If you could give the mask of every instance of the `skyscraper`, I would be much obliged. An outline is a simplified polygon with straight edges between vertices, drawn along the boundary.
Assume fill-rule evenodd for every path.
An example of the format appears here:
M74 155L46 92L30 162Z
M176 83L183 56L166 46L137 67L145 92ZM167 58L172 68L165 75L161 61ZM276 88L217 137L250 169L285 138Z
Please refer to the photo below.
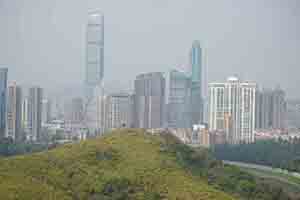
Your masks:
M51 101L48 99L43 99L42 102L42 123L44 124L50 122L51 118Z
M6 127L6 105L7 91L6 93L7 87L7 77L8 69L6 68L0 68L0 139L5 137Z
M101 133L100 129L102 129L100 119L101 121L101 103L104 93L103 85L104 69L104 17L102 13L98 11L88 13L88 20L86 38L86 82L85 80L86 90L85 88L86 98L84 104L84 111L83 115L84 119L83 121L85 126L88 130L91 135L96 135Z
M203 121L203 108L202 87L203 82L202 77L202 50L199 41L194 41L192 47L190 54L191 74L192 79L191 92L191 105L190 110L191 120L192 124L201 124Z
M236 144L244 142L249 143L254 142L255 115L255 111L256 89L257 88L256 83L246 82L241 82L238 78L234 77L230 77L227 82L223 83L209 83L209 128L211 131L220 130L225 131L227 143Z
M176 70L171 70L173 71L170 71L169 85L168 108L168 112L167 116L168 122L168 127L173 128L191 128L192 126L189 111L191 92L191 78L185 72Z
M258 91L257 93L256 110L256 128L259 129L268 129L272 128L277 129L281 129L286 128L287 106L287 104L285 98L285 93L282 89L278 88L277 88L273 90L269 89L263 89L262 91Z
M263 91L257 91L256 98L256 129L267 129L271 128L272 124L272 92L273 94L272 90L266 89L261 90Z
M94 96L94 91L96 87L101 85L103 80L104 74L104 17L102 13L98 11L88 13L88 20L86 36L86 90L88 96Z
M28 99L27 97L23 99L22 104L22 119L21 117L22 123L22 130L27 136L28 131L29 133L28 124L28 120L29 114L28 110L29 104Z
M165 78L161 72L155 72L153 73L141 74L136 77L135 83L134 110L135 114L134 120L136 128L162 128L164 123L165 91Z
M42 137L41 133L41 129L42 105L43 94L42 93L42 89L38 87L33 87L29 89L28 109L28 116L29 140L36 141L40 141Z
M9 137L15 140L16 141L22 141L24 138L22 130L22 125L21 121L22 117L22 98L21 89L14 81L8 88L8 97L7 116L7 137Z
M282 129L286 127L286 122L287 108L287 104L285 98L285 93L282 89L278 88L277 88L273 91L272 100L272 111L271 115L272 123L272 128L277 129Z

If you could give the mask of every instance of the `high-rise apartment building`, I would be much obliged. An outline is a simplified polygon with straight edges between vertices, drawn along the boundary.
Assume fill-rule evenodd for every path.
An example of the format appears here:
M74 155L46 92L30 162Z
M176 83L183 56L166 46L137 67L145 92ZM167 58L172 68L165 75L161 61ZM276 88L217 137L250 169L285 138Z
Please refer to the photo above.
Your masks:
M134 123L136 128L159 128L163 127L164 120L165 98L165 79L162 73L158 72L150 73L142 74L137 76L134 84L135 86L134 105Z
M186 74L186 72L176 70L172 70L171 72L170 70L169 80L169 84L168 107L168 112L167 117L168 123L168 127L173 128L191 128L192 126L190 115L190 110L191 88L191 80L190 76Z
M33 87L29 89L28 108L28 124L27 124L29 131L28 135L28 139L34 141L38 141L42 139L41 131L42 113L42 102L43 96L42 89L38 87Z
M260 91L257 92L256 103L256 128L259 129L282 129L286 127L287 108L287 104L285 99L285 95L284 91L279 88L277 88L273 90L269 89L264 89Z
M203 62L202 57L202 49L199 41L194 41L192 47L190 54L191 74L192 83L191 88L191 99L190 110L191 120L192 124L201 124L203 121L203 108L202 87L203 82L202 77L202 66Z
M110 130L116 128L128 128L133 127L133 99L132 95L125 93L116 93L118 94L113 94L106 96L104 101L105 112L104 117L105 115L105 130Z
M241 82L238 78L234 77L230 77L227 82L223 83L209 83L209 127L210 131L225 131L226 137L226 141L229 143L234 144L243 143L241 142L249 143L254 142L255 116L255 110L256 90L257 86L256 83L246 82Z
M7 90L7 77L8 69L6 68L0 68L0 139L5 137L6 133L6 108Z
M21 123L22 117L22 96L21 89L14 81L8 88L8 96L7 115L7 134L6 136L11 138L19 142L23 140L24 136L22 130L22 121Z
M272 109L271 115L272 123L272 128L277 129L281 129L286 128L287 107L287 105L285 97L285 93L282 89L278 88L277 88L273 91L272 100L272 105L271 109Z

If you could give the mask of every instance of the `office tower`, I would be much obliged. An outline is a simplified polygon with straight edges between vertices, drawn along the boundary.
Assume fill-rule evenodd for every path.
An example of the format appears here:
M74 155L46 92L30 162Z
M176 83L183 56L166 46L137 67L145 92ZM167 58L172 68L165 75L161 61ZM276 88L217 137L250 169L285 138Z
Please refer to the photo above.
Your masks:
M249 143L254 142L255 114L256 87L256 83L246 82L241 82L238 78L234 77L230 77L225 83L209 83L209 127L210 131L225 131L226 137L226 142L233 144L244 143L242 142Z
M28 139L32 141L40 141L42 137L41 132L42 103L43 96L42 91L42 89L38 87L33 87L29 89L28 108L28 127L29 131L28 135Z
M101 85L103 80L104 74L104 17L101 12L95 11L97 12L90 12L88 15L88 20L86 36L86 88L86 92L88 97L92 97L94 95L94 91L96 87Z
M101 124L99 121L100 112L102 108L100 103L102 98L104 94L103 90L104 64L104 17L102 13L97 11L95 12L90 12L88 16L88 20L86 38L86 82L85 80L86 90L85 88L86 98L84 104L84 124L91 134L95 135L100 134Z
M176 70L172 70L171 72L170 70L169 86L168 109L167 120L168 118L168 127L171 128L191 128L192 126L190 117L189 112L190 101L191 95L191 79L185 72Z
M8 69L6 68L0 68L0 139L4 138L6 134L5 135L6 129L6 109L7 89L7 77Z
M191 120L192 124L201 124L203 121L203 108L202 87L202 83L203 85L202 76L202 50L199 41L194 41L192 47L190 54L191 74L192 79L191 92L191 99L190 110Z
M286 127L286 118L287 106L285 98L285 93L282 89L278 88L277 87L274 91L273 89L272 99L272 103L271 101L272 107L271 117L272 123L272 128L277 129L282 129Z
M267 129L271 128L272 124L271 113L272 115L272 103L271 105L272 99L272 90L266 89L261 90L263 91L257 91L256 98L256 129Z
M105 112L104 116L105 120L105 130L108 130L116 128L129 128L133 126L132 122L133 102L132 95L125 93L116 93L118 94L113 94L106 96L104 101Z
M137 76L134 84L135 86L134 109L135 114L134 120L136 128L162 128L164 121L165 94L165 79L162 73L158 72L143 74Z
M23 140L24 138L23 134L22 133L22 125L21 121L22 117L22 98L21 89L14 81L8 88L8 97L7 116L7 137L9 137L19 142Z
M45 124L50 122L51 120L51 101L48 99L43 99L42 102L42 124Z

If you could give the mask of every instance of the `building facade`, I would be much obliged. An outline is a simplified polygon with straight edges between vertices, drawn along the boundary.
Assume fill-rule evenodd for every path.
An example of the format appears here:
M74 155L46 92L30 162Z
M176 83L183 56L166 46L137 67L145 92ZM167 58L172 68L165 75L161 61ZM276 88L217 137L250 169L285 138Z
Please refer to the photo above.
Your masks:
M246 82L241 82L237 77L230 77L227 82L223 83L209 83L209 127L210 131L225 131L226 137L226 141L231 144L248 143L254 142L255 116L255 110L256 90L257 86L256 83Z
M113 94L106 96L104 105L105 107L105 130L109 130L117 128L128 128L133 127L133 99L132 95L125 93L116 93L118 94Z
M159 128L163 127L164 122L165 106L165 78L161 72L156 72L152 73L142 74L136 77L135 84L134 107L134 126L137 128Z
M42 114L42 105L43 93L42 88L37 87L33 87L29 89L28 106L28 122L27 127L28 125L28 131L29 131L27 136L29 140L34 141L40 141L42 138L41 130Z
M51 101L48 99L43 99L42 102L42 124L45 124L50 122L52 117L51 116Z
M0 139L5 137L6 133L6 112L7 88L7 77L8 69L6 68L0 68Z
M203 82L202 77L203 76L202 71L202 66L203 62L202 57L202 49L199 41L194 41L192 47L190 54L191 74L192 83L191 88L191 95L190 112L191 120L192 124L199 124L203 123L203 111L204 113L203 107L202 86Z
M172 70L170 73L169 84L168 108L167 117L168 123L167 123L169 128L190 128L192 127L191 118L189 113L191 94L191 79L185 72L176 70Z
M22 121L21 123L22 117L22 94L21 89L14 81L8 88L8 95L7 116L7 134L6 136L11 138L14 140L19 142L24 140L25 139L23 134L22 127Z
M285 92L279 88L277 88L273 90L269 89L264 89L260 91L257 92L256 109L256 129L282 129L286 128L287 124L286 125L287 117L287 103L285 97Z

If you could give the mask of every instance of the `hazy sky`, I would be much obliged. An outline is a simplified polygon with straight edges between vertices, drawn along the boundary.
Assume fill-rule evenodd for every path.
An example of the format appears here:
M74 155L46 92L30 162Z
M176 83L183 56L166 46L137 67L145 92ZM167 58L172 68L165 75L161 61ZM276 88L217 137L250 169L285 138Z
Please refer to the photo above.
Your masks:
M105 78L107 87L125 88L130 87L136 75L140 73L154 71L167 71L173 67L187 65L189 50L194 39L200 40L208 55L208 81L223 81L228 75L237 74L244 79L257 81L261 86L270 87L280 84L287 92L289 97L300 97L300 0L294 0L89 0L0 0L0 64L9 68L9 80L17 80L20 84L31 85L39 85L51 89L67 87L80 87L83 83L85 75L85 27L87 19L87 13L89 9L100 9L105 15Z

